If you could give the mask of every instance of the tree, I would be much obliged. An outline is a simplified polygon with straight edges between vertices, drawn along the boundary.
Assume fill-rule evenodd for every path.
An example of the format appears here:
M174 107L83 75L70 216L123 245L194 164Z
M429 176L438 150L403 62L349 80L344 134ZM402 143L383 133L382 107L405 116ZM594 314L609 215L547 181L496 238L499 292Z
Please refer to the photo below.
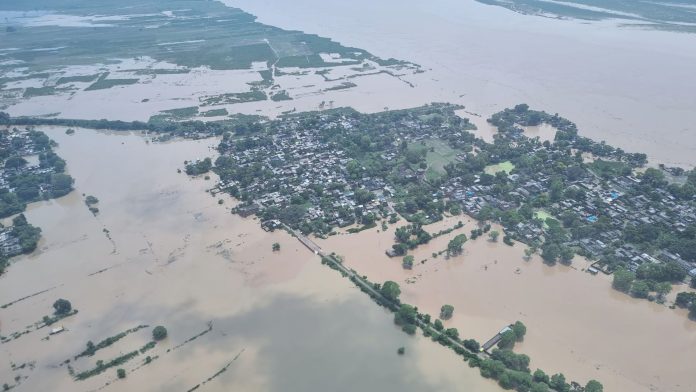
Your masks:
M508 369L519 371L529 372L528 368L530 359L527 355L523 354L517 354L510 350L506 350L494 349L491 354L491 358L503 362Z
M400 243L392 245L393 250L396 255L404 255L406 254L408 250L408 246L406 244L402 243Z
M58 173L56 174L51 174L50 179L52 190L51 195L54 197L59 197L67 194L72 190L73 178L66 174Z
M449 338L457 340L459 337L458 330L455 328L449 328L445 330L444 334Z
M395 324L402 326L408 324L415 324L417 317L417 313L416 309L412 306L407 304L401 304L399 309L394 315L394 320Z
M434 328L439 331L441 331L445 328L444 327L441 320L440 319L436 319L434 323Z
M462 253L463 244L468 240L465 234L460 234L456 236L448 243L447 250L448 255L457 255Z
M414 335L416 332L417 328L415 324L407 324L403 326L402 327L402 331L410 335Z
M559 256L562 262L569 263L573 258L574 254L573 250L569 247L565 246L562 246L560 252Z
M163 326L157 326L153 329L152 333L154 341L159 341L164 339L166 338L168 334L167 329Z
M646 281L640 280L636 280L631 287L631 293L634 297L639 298L647 298L650 292L650 287Z
M561 373L559 373L552 376L551 375L549 386L559 392L568 392L570 389L570 387L566 382L565 376Z
M536 248L532 247L529 247L524 250L525 257L524 255L525 260L529 261L534 253L536 253Z
M24 166L29 162L24 159L24 158L17 156L12 156L5 161L5 169L17 169Z
M635 279L635 274L631 272L624 269L619 269L614 272L614 274L612 286L617 290L625 292L629 292L633 283Z
M495 230L491 230L488 235L491 241L496 243L500 234L499 231Z
M275 252L280 250L280 244L276 242L277 243L273 243L272 248L273 251Z
M440 318L444 320L449 320L452 316L454 311L454 307L451 305L446 304L441 307Z
M70 301L61 298L61 299L56 300L53 305L53 307L55 310L55 314L58 315L64 315L68 313L72 310L72 307Z
M664 301L665 296L672 290L672 285L668 282L661 282L656 285L655 290L658 294L658 298L660 301Z
M396 282L390 281L386 281L381 288L381 294L389 300L392 301L398 301L398 298L401 292L399 286Z
M603 392L603 385L599 382L595 380L591 380L586 384L585 388L585 392Z
M403 268L407 269L411 269L413 268L414 260L414 256L410 255L408 255L404 257L402 263Z
M664 173L660 170L653 168L648 168L643 174L641 178L643 184L647 184L653 187L660 187L666 183Z
M365 204L375 199L375 194L365 189L359 188L355 190L354 195L355 199L358 204Z
M502 349L512 349L517 339L516 335L515 334L512 330L510 330L503 333L501 339L498 343L498 347Z
M523 340L527 330L525 325L520 321L517 321L513 324L512 329L515 335L518 342L520 342Z
M678 307L684 308L688 307L692 302L696 302L696 293L685 292L681 292L676 295L675 305L680 306Z
M530 106L524 103L520 103L522 104L519 104L514 107L514 111L519 114L521 114L527 112Z
M549 384L549 376L545 374L545 373L542 369L538 369L534 372L533 376L533 380L537 382Z
M117 375L119 379L122 379L126 377L126 372L123 368L119 368L118 370L117 368Z
M531 392L549 392L549 388L547 384L545 383L534 383L531 388L530 391Z
M188 163L185 168L186 173L193 176L203 174L209 172L212 167L212 163L211 158L206 158L199 161Z
M560 256L561 251L559 246L555 242L545 241L541 248L542 251L541 256L544 261L548 263L555 263Z
M398 355L404 355L405 353L405 348L403 347L399 347L397 351Z
M480 350L480 345L476 340L472 339L466 339L468 340L464 340L463 345L464 343L464 347L473 352L479 352Z

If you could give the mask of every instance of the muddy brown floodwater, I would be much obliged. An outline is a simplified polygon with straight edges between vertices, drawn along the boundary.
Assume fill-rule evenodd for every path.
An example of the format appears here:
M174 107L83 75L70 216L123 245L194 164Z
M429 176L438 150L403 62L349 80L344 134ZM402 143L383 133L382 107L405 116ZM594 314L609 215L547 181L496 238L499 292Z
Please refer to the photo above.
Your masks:
M394 95L370 94L353 101L343 96L332 97L336 106L350 104L359 110L376 111L383 107L400 108L419 102L445 101L464 105L483 119L500 110L524 102L535 108L559 114L577 123L582 135L620 147L627 151L648 153L650 160L689 167L696 165L696 137L692 127L696 120L696 81L692 71L696 62L696 35L618 26L622 21L592 22L522 15L502 8L485 5L472 0L399 0L335 2L315 0L280 1L276 0L220 0L226 4L243 9L259 17L258 21L287 29L296 29L329 37L348 46L359 47L383 58L391 57L416 62L428 72L405 77L415 88Z
M688 319L684 311L632 298L612 289L609 278L582 272L590 264L576 257L572 267L544 265L539 256L524 262L523 244L518 243L513 247L488 241L486 236L466 242L463 254L445 261L444 255L434 258L430 254L446 249L449 240L456 234L469 232L477 226L471 218L454 216L425 228L430 234L452 227L460 220L466 223L464 227L448 235L437 238L414 251L415 265L412 271L402 269L401 258L388 258L384 253L394 242L395 224L385 232L371 230L352 235L341 235L318 241L324 250L331 250L345 257L345 264L374 281L394 280L402 286L402 299L435 317L444 303L455 307L454 318L445 322L446 327L456 327L463 338L474 338L483 343L503 327L517 320L523 321L529 327L524 342L514 350L530 355L532 369L541 368L549 374L563 372L568 379L584 383L593 378L601 381L607 391L638 391L695 392L694 363L696 348L696 323ZM685 287L674 287L675 293Z
M18 376L18 391L92 391L111 383L102 390L186 391L209 378L230 362L228 370L199 389L213 391L258 391L447 390L500 391L495 384L480 377L453 353L421 337L409 337L393 325L392 316L334 271L320 264L320 260L285 232L265 233L254 219L243 219L228 212L233 201L226 198L223 205L204 191L217 180L191 179L177 172L184 160L214 155L215 140L148 143L141 134L97 132L79 129L74 136L67 136L64 129L42 129L60 143L56 151L67 161L70 174L75 178L75 192L57 200L32 204L25 215L44 232L37 252L17 259L0 279L0 303L5 304L44 290L51 290L0 309L0 335L7 336L51 314L54 299L68 298L79 313L60 322L67 331L44 340L50 328L43 328L0 346L0 384L14 385ZM74 381L61 363L82 351L88 339L95 342L141 324L166 326L170 335L151 350L120 366L129 372L125 380L117 380L115 367L85 381ZM91 357L70 361L77 373L94 367L97 360L107 361L143 346L151 337L151 327L129 335ZM86 209L83 194L98 197L100 213L95 217ZM210 322L212 331L176 349L180 344L207 329ZM146 354L158 358L140 369ZM397 356L396 349L405 345L407 355ZM271 252L274 241L281 244L280 252ZM33 365L12 371L23 363Z

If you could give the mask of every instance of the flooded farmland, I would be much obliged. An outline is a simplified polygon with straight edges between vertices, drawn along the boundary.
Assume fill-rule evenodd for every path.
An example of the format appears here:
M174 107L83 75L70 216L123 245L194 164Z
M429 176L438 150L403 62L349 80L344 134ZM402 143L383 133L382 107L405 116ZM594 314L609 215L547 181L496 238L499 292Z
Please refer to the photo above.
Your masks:
M582 135L620 147L627 151L647 153L652 161L689 167L696 165L693 153L696 141L689 127L696 121L696 96L692 93L696 86L691 70L696 62L696 35L617 26L615 21L592 22L521 15L511 11L466 0L356 2L335 4L314 0L289 2L236 0L224 0L225 4L241 8L258 16L260 22L329 36L345 45L354 45L386 57L403 58L418 64L428 72L406 78L416 86L411 92L400 96L403 105L412 106L411 100L418 96L423 102L444 101L464 104L469 112L477 113L484 119L503 108L524 102L535 108L559 114L577 123ZM393 101L377 102L368 98L354 106L359 110L381 110L383 106L396 107Z
M218 179L183 175L184 161L216 155L217 139L153 142L150 135L79 130L70 137L65 128L38 127L59 143L56 152L66 160L77 190L60 199L30 205L25 215L44 231L37 252L17 258L0 281L0 336L29 332L1 344L0 381L21 390L157 390L332 391L373 390L500 391L495 382L482 378L455 354L421 336L409 337L393 324L392 317L286 233L262 231L258 220L230 214L235 199L206 192ZM184 69L174 62L140 56L51 69L49 78L3 75L0 107L14 116L51 116L64 118L142 120L177 110L192 110L196 119L219 120L238 113L277 116L283 113L349 106L365 112L411 107L440 100L467 106L459 112L478 126L475 135L490 142L496 131L485 119L502 108L526 101L535 109L556 112L578 123L580 134L635 152L646 152L653 163L694 167L696 138L690 128L696 119L693 72L695 35L617 27L612 21L584 22L525 16L472 1L330 3L307 0L295 2L224 0L260 17L262 23L320 34L384 57L416 62L420 67L381 66L374 58L347 66L273 69L273 84L254 91L264 80L267 62L252 62L249 69L216 69L196 63ZM414 252L416 266L409 271L383 253L394 243L394 226L385 232L375 229L317 240L324 250L345 256L345 264L376 283L391 279L401 284L401 299L436 317L444 303L455 305L455 316L445 323L463 337L485 341L504 326L521 319L530 330L516 350L532 357L531 366L578 381L601 380L608 391L695 392L693 366L696 349L696 324L685 317L685 311L635 299L611 289L610 277L585 273L588 263L577 258L572 266L545 266L537 256L525 262L522 243L512 247L480 239L465 243L463 255L449 259L431 255L446 248L450 236L439 237ZM33 330L57 298L68 298L79 312L59 322L66 331L49 337L52 326ZM46 15L28 24L37 27L102 27L119 20ZM144 326L91 356L75 358L90 340L95 343L139 326ZM135 350L135 358L80 382L73 377ZM461 219L466 225L454 233L468 233L477 223L463 215L426 227L431 232L447 229ZM528 136L552 141L555 129L546 125L525 128ZM155 325L167 326L168 337L145 351ZM203 44L206 40L171 40L153 45L167 47ZM237 95L262 91L269 96L240 103ZM100 199L96 215L84 203L88 194ZM321 61L351 61L334 53L320 52ZM122 83L109 88L89 89L104 80ZM271 96L282 91L292 99L275 101ZM126 379L118 379L116 367L126 369Z
M79 313L60 322L67 331L45 340L51 328L42 328L0 345L3 361L0 368L0 383L19 384L18 390L188 390L228 366L226 371L201 387L206 390L308 391L398 388L402 390L457 390L498 391L498 387L467 367L456 354L421 337L412 338L395 328L391 316L335 272L321 265L318 258L285 232L267 233L260 229L257 221L229 214L232 201L224 198L224 205L204 191L216 180L191 179L175 170L187 159L214 155L210 149L218 140L147 143L147 137L137 134L78 130L74 136L65 135L65 129L43 129L60 144L56 151L68 161L68 171L76 180L76 190L62 199L31 205L25 215L43 230L43 237L35 254L16 258L0 282L0 302L12 304L0 310L0 334L6 336L40 320L53 310L51 306L57 297L70 300ZM87 341L99 341L139 325L149 325L91 356L68 363L77 373L94 367L97 360L107 361L146 344L154 325L165 325L169 336L146 354L157 359L146 365L142 354L120 366L128 372L126 379L117 380L115 367L84 381L74 381L64 361L83 351ZM85 204L83 194L97 196L100 212L94 217ZM279 253L271 250L274 241L282 245ZM405 356L397 356L396 349L405 346ZM49 291L23 300L19 299L45 290ZM187 341L211 328L209 332Z
M455 316L445 323L445 327L456 327L462 337L486 341L500 329L516 320L524 322L529 327L524 343L515 349L531 356L531 369L540 368L550 373L564 372L568 378L584 382L593 378L601 380L608 391L694 391L692 359L696 348L696 324L686 318L683 311L635 299L612 289L610 279L602 275L595 276L582 271L590 265L577 256L571 268L564 265L547 266L537 255L530 261L524 261L523 244L518 243L513 247L489 241L486 236L466 242L463 255L446 260L444 254L434 259L431 254L446 249L448 241L458 233L467 233L478 226L468 217L453 217L424 228L432 233L452 227L461 219L466 225L450 235L439 237L411 253L416 261L413 270L403 270L400 258L389 258L384 253L394 242L394 226L385 232L368 231L353 235L339 235L319 242L322 247L345 257L345 264L375 281L394 280L402 286L402 300L436 316L444 303L455 306Z

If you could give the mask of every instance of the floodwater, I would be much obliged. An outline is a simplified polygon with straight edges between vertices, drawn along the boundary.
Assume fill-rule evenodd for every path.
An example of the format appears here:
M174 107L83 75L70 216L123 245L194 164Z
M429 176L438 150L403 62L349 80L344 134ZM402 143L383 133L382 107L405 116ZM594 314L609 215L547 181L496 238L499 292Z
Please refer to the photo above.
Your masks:
M223 197L224 205L205 191L216 179L191 178L176 172L187 159L213 156L217 139L146 144L147 137L139 134L97 132L79 129L74 136L65 135L65 128L43 129L60 144L56 152L67 160L69 173L76 179L76 191L61 199L33 204L25 212L30 221L44 230L38 251L31 255L17 258L0 280L0 303L5 304L44 290L50 290L0 309L0 335L9 336L51 313L53 300L66 297L80 313L60 321L67 331L44 340L50 328L40 329L0 346L0 384L14 385L18 376L20 391L75 391L108 390L186 391L209 378L230 363L228 370L199 388L205 391L328 391L377 390L500 391L494 383L483 379L452 352L421 337L409 337L393 325L392 316L336 272L320 264L319 259L285 232L265 233L256 221L229 214L232 201ZM89 339L95 343L141 324L166 326L170 335L153 349L120 366L128 371L127 379L117 380L115 367L85 381L73 381L63 361L81 352ZM130 335L91 357L70 361L76 373L95 367L97 360L107 361L143 346L150 339L151 327ZM100 214L93 216L84 203L84 194L98 197ZM181 343L206 330L212 324L212 331L176 349ZM146 355L159 358L140 368ZM396 349L404 345L407 355L397 356ZM279 253L271 250L274 241L282 245ZM14 371L11 364L27 367Z
M399 1L395 0L375 1L362 0L338 3L315 0L301 0L289 2L266 0L221 0L226 4L241 8L259 17L260 22L288 29L297 29L329 37L345 45L363 48L383 58L392 57L416 62L429 72L406 77L416 86L391 101L377 101L382 95L369 96L357 103L357 109L370 111L407 106L414 102L447 101L462 104L485 119L503 108L525 101L533 107L560 114L576 122L584 136L602 140L632 152L646 152L652 160L691 167L696 166L696 137L692 127L696 120L696 81L692 71L696 62L696 35L617 27L615 22L583 22L521 15L499 7L488 6L471 0Z
M607 391L641 391L696 392L693 363L696 350L696 323L688 319L684 311L632 298L612 289L610 278L602 275L595 276L582 271L590 265L578 256L571 267L562 265L550 266L544 264L537 255L530 262L523 259L524 245L519 243L512 247L499 243L489 242L487 236L466 242L463 255L446 260L443 255L433 259L431 254L445 249L450 238L459 233L469 234L476 224L468 217L450 217L425 229L432 233L452 227L461 219L466 226L446 236L439 237L414 251L415 263L413 270L403 270L400 258L389 259L384 253L394 242L395 224L385 232L371 230L352 235L341 235L318 241L324 251L332 251L345 257L345 264L376 282L393 280L401 284L401 299L436 317L442 304L452 304L455 309L453 318L444 324L448 327L456 327L461 337L486 341L504 326L519 320L527 325L528 331L524 342L514 350L530 355L532 369L541 368L549 374L563 372L568 379L584 383L591 379L601 380ZM674 293L686 290L683 286L673 288Z

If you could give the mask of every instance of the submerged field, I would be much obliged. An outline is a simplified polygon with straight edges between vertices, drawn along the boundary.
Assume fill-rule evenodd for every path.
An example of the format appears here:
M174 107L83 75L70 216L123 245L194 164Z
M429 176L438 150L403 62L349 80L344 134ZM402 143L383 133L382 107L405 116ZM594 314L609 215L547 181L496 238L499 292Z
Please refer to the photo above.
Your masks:
M273 110L275 114L308 106L331 105L332 99L323 96L329 92L365 89L360 79L393 79L404 89L414 87L400 78L420 70L418 66L403 61L379 58L362 49L344 46L327 38L258 23L254 16L216 1L192 0L128 0L116 3L110 0L84 1L73 0L24 2L12 0L0 3L0 107L18 115L59 115L86 118L134 119L143 120L163 112L198 106L209 118L213 114L224 117L223 111L239 104L245 113ZM97 113L111 101L127 106L111 113ZM185 117L197 117L197 111ZM93 108L94 103L101 103L100 108Z
M0 279L0 335L7 337L30 326L53 311L51 304L58 298L68 299L79 312L60 321L67 331L49 337L50 327L41 328L1 344L0 382L16 390L188 391L200 384L199 391L337 391L397 389L407 391L457 391L464 389L489 392L501 390L492 382L479 377L476 371L467 367L458 356L424 338L406 336L393 325L392 315L380 308L345 279L320 263L317 257L284 231L266 233L256 221L228 213L234 201L224 196L222 204L205 192L217 179L191 178L176 172L190 156L209 156L218 139L157 143L139 134L99 132L77 129L73 136L65 135L65 128L43 129L60 144L56 151L68 162L67 170L76 178L75 191L60 200L32 204L25 215L43 229L43 237L35 254L17 259ZM87 356L78 356L90 341L96 344L141 325L145 325ZM79 380L77 376L135 351L121 363ZM155 325L165 325L169 336L147 349ZM99 215L91 214L81 194L92 194L99 198ZM127 371L124 379L117 378L118 367ZM397 348L404 346L407 354L398 357ZM272 243L280 244L280 251L272 251Z
M696 7L692 1L686 0L635 0L631 1L613 0L577 0L555 1L533 0L476 0L482 3L500 6L519 13L564 18L592 20L617 19L636 26L693 33L696 32Z

